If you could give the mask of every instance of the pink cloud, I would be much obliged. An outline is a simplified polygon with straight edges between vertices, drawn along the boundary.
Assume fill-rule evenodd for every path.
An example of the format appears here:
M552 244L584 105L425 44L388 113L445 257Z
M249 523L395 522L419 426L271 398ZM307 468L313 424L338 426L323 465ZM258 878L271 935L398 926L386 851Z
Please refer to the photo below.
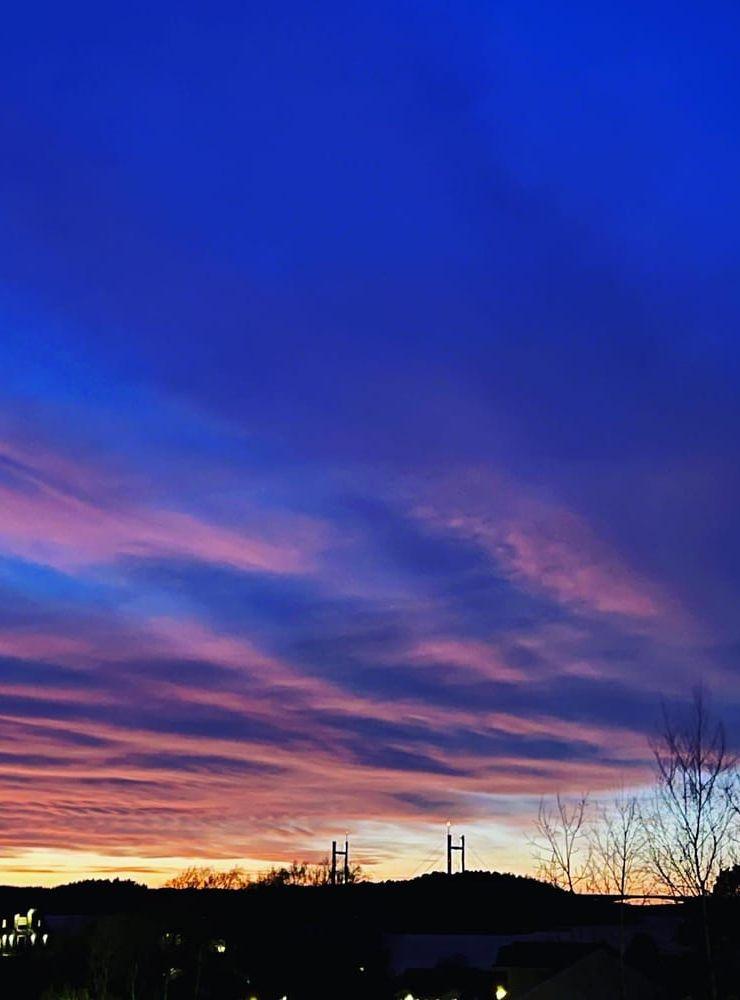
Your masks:
M466 672L498 682L515 684L526 680L527 676L525 672L509 666L495 650L485 643L448 637L440 637L421 641L410 651L409 658L412 663L450 665Z
M155 558L185 558L234 567L241 570L288 574L303 573L314 567L316 556L325 543L325 529L304 517L280 518L281 536L279 540L211 523L191 513L157 507L138 507L127 500L124 488L114 492L109 483L94 493L94 477L88 468L78 474L86 483L84 495L78 494L78 481L60 483L60 476L74 472L67 462L50 462L51 473L34 465L31 459L21 466L17 450L10 454L9 480L0 486L0 547L14 555L70 571L89 564L113 562L128 557Z
M631 571L573 515L555 512L546 519L507 525L500 540L494 543L496 551L514 575L551 593L562 603L586 605L599 612L637 618L654 618L662 609L656 590L637 574Z
M90 644L88 640L50 631L39 631L34 628L18 628L0 630L0 656L5 657L32 660L51 660L61 663L76 662L90 655Z
M365 822L370 814L383 824L419 821L418 795L446 801L453 795L463 815L468 796L537 796L552 788L597 791L619 785L626 774L641 780L646 753L642 735L621 729L472 708L457 709L408 697L393 699L355 696L327 680L303 675L289 663L266 654L244 638L216 633L199 622L155 619L134 628L120 622L97 633L93 627L76 645L48 630L23 646L19 636L0 635L0 647L33 657L38 652L58 654L104 681L115 663L128 655L179 656L217 663L233 671L233 682L214 689L206 683L137 677L136 685L77 691L64 686L49 692L15 682L0 686L0 694L81 705L118 704L120 717L98 721L85 712L71 721L25 717L24 709L0 703L0 751L8 760L0 786L4 818L0 847L70 848L125 854L189 856L195 842L208 857L238 857L248 849L252 856L284 860L318 850L330 815L350 825ZM241 737L153 731L133 724L132 699L211 706L244 716L244 731ZM489 736L498 734L536 740L551 738L592 747L591 759L565 762L541 757L493 756L440 750L435 736L443 728ZM358 718L390 722L415 731L414 739L399 737L393 749L428 758L429 768L361 761L343 743L344 724ZM479 654L478 669L491 669L486 649L451 647L442 641L425 651L431 657L459 654L467 661ZM267 743L252 736L252 722L262 719L285 733L286 739ZM202 761L203 770L178 767L178 755ZM436 765L453 765L461 772L453 780ZM69 741L70 733L87 741Z
M662 617L676 619L679 611L660 586L635 570L578 515L556 504L538 500L511 482L500 477L477 476L453 491L447 487L440 489L438 498L414 503L413 514L433 529L457 535L475 544L516 582L529 589L547 594L563 605L645 622Z
M61 681L47 690L16 680L0 685L0 751L8 761L0 787L3 815L0 850L21 844L147 855L190 856L194 846L210 857L253 856L285 860L318 849L329 834L327 817L358 825L370 815L387 824L419 820L418 797L459 802L461 814L475 796L535 797L553 788L596 791L621 784L625 774L642 779L646 754L642 736L625 729L427 702L420 698L359 695L266 651L246 637L221 633L195 620L161 618L135 622L119 615L100 620L0 630L0 656L58 663L90 674L90 689ZM0 542L7 551L72 571L133 556L189 558L263 572L293 574L313 571L326 543L324 529L305 519L286 519L283 533L235 529L156 504L131 504L121 483L73 467L48 455L34 460L15 452L0 491ZM522 586L549 594L565 605L646 621L661 616L667 603L657 588L634 573L576 517L557 509L520 500L493 503L491 511L451 504L417 511L433 528L473 541ZM481 677L513 685L527 680L491 643L449 636L437 620L434 633L410 646L407 663L420 669L441 664L453 667L451 685ZM560 761L538 756L490 756L440 750L438 733L449 729L485 737L515 737L510 746L551 739L587 748L586 760ZM141 701L216 718L220 709L245 724L239 736L154 731L132 721ZM353 726L358 720L387 723L399 732L386 748L399 754L392 764L360 755ZM121 663L145 658L204 662L203 684L192 670L140 673L129 683ZM70 719L31 717L26 700L63 706ZM268 743L257 736L264 721L281 737ZM117 709L98 721L90 718L92 705ZM452 780L441 766L452 764L460 773ZM430 821L444 820L431 807L424 813ZM206 669L208 663L225 668L228 674ZM178 755L195 763L180 767Z
M373 816L378 822L402 824L418 817L415 805L403 806L403 797L448 798L451 779L445 774L378 765L362 765L319 741L305 754L251 742L155 733L95 722L81 722L77 731L106 740L101 748L79 748L54 739L65 729L60 723L45 723L46 739L34 732L34 754L49 753L49 763L43 768L22 758L24 723L7 726L7 714L1 719L0 753L19 755L3 784L4 827L0 834L0 844L10 848L34 845L147 854L188 856L197 842L209 857L237 857L249 850L252 856L288 859L310 849L321 850L321 835L328 828L327 816L340 817L351 826ZM561 762L543 758L482 760L479 755L458 754L453 761L460 770L453 791L463 813L465 796L537 796L554 787L564 791L614 788L626 771L637 781L645 777L638 761L626 761L618 772L612 761ZM180 753L215 757L213 769L203 773L179 770L171 755ZM247 778L224 766L224 757L238 763L282 768L281 781L271 773L250 772ZM34 797L29 801L25 779L34 781ZM441 753L429 747L430 758L442 761ZM245 824L249 830L248 842L244 840Z
M324 681L297 691L299 702L288 701L268 685L256 690L213 691L193 685L144 681L135 696L199 701L244 714L245 726L242 738L179 732L163 733L135 727L124 709L132 691L121 694L121 721L25 719L21 711L0 708L0 752L9 757L1 789L5 821L0 836L0 848L43 846L125 854L189 856L195 843L207 857L237 857L249 850L250 856L285 860L321 849L321 837L328 839L327 816L342 817L342 824L361 824L371 815L379 822L403 824L418 819L418 795L459 801L458 815L463 815L467 796L535 797L552 788L597 791L618 786L626 774L639 781L644 775L644 747L638 734L545 717L527 719L508 713L448 709L412 700L353 699ZM395 747L459 769L452 790L449 776L434 769L360 762L342 748L341 727L335 716L340 711L428 729L428 739ZM539 739L548 737L586 743L604 754L604 759L564 762L547 758L482 757L478 754L442 752L434 741L440 726ZM306 753L296 752L294 740L267 744L250 737L250 720L265 716L294 737L305 724L305 709L311 709L311 732L304 734ZM212 639L238 676L242 657ZM203 760L204 771L182 769L177 766L177 755ZM66 741L70 731L97 741L91 747ZM46 765L23 756L30 743L35 757L48 755ZM260 774L259 767L280 768L279 778L270 770ZM240 764L251 768L246 776L235 769ZM27 796L27 781L33 781L33 799Z
M291 724L290 715L295 707L312 710L317 727L322 724L322 714L417 724L433 732L446 725L479 733L498 733L587 743L612 754L615 744L624 752L642 754L644 737L629 730L562 720L554 716L531 716L474 709L460 709L407 697L387 699L355 694L329 680L304 673L289 662L266 653L246 638L217 632L193 619L156 618L140 623L119 621L101 628L90 622L85 627L85 636L72 639L64 632L46 631L37 635L27 630L0 630L0 654L32 660L38 657L88 671L131 659L156 658L196 660L223 666L234 672L234 683L212 691L209 686L143 677L137 678L138 691L163 691L170 697L271 715L279 723ZM458 663L486 676L498 678L507 669L487 644L462 642L452 639L440 639L418 644L414 654L420 663ZM513 670L510 681L527 679ZM39 699L46 693L38 690Z

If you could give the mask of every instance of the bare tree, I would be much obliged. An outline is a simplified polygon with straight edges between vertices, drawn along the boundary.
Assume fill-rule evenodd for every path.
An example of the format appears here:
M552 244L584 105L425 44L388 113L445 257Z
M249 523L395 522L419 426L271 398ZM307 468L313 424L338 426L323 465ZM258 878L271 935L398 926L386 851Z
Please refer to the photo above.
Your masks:
M643 890L647 876L647 856L648 839L639 799L633 795L627 795L621 790L612 801L599 809L597 821L589 830L590 852L589 888L597 892L622 897Z
M288 867L273 867L259 876L258 885L285 885L318 886L331 884L331 866L328 858L324 858L318 862L314 863L293 861ZM349 883L359 882L363 880L362 870L360 865L352 865L347 873Z
M228 889L242 889L247 887L251 884L248 874L242 869L237 867L227 870L218 870L208 867L189 867L163 884L165 888L190 889L205 889L209 888Z
M728 751L723 725L711 717L703 692L696 690L688 717L678 722L664 709L662 732L652 744L656 767L656 788L653 806L646 819L651 867L657 879L671 895L704 897L708 895L721 868L731 855L737 815L735 788L737 759Z
M584 795L570 803L558 794L553 804L541 799L536 824L536 834L531 843L539 874L546 881L575 893L577 886L588 878L589 866L589 845L586 825L588 796Z
M624 898L632 892L641 890L645 884L647 836L639 800L635 795L627 796L623 790L609 803L601 806L597 820L589 830L590 849L588 886L591 891L618 896L620 900L619 911L619 948L620 994L623 999L627 996L625 968L625 925Z
M331 881L331 863L329 857L324 857L317 863L307 866L307 883L311 885L329 885Z
M329 884L331 868L327 857L315 863L293 861L289 866L278 867L274 866L258 875L254 880L242 869L238 867L226 870L218 870L211 867L189 867L176 875L164 884L164 888L191 889L244 889L251 886L288 885L319 886ZM358 882L363 880L362 868L358 865L352 865L349 871L348 882Z
M654 803L646 822L650 863L656 879L674 896L700 897L705 952L710 997L717 997L707 904L707 898L722 867L732 854L738 816L736 795L737 759L727 748L723 725L712 717L702 690L694 691L691 709L684 719L677 721L664 708L662 732L652 745L656 767L656 786Z

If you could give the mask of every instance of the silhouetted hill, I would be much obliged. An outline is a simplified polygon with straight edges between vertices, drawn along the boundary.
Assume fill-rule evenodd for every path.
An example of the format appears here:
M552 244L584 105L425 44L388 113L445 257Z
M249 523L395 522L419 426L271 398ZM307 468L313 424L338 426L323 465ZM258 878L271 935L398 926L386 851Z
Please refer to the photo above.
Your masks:
M137 967L141 1000L161 1000L163 982L168 982L168 1000L192 1000L198 983L203 1000L243 1000L246 985L254 996L286 996L307 1000L320 996L333 1000L381 1000L395 995L399 970L418 966L397 964L395 956L453 954L466 955L472 937L492 935L474 948L488 956L477 968L484 971L492 964L498 938L564 929L566 937L591 927L590 940L607 940L619 917L619 906L605 898L575 895L530 878L501 873L469 872L452 876L439 873L404 881L327 886L260 884L243 889L151 889L130 881L87 880L51 889L0 887L0 915L8 916L35 906L50 934L49 946L1 964L0 996L48 997L48 985L71 983L85 989L103 966L117 985L111 996L130 996L129 969ZM624 922L655 932L647 917L665 925L672 941L679 928L686 941L698 940L697 908L687 902L679 907L623 907ZM715 939L732 978L739 907L734 899L712 900L712 915L717 917ZM691 954L685 968L671 951L672 984L681 984L690 973ZM648 972L655 964L655 945L648 941L642 960Z
M313 886L255 885L243 890L199 889L151 889L128 880L87 880L50 889L0 886L0 910L3 914L36 907L47 914L105 914L145 912L175 923L190 915L221 921L303 923L357 921L380 930L424 932L521 932L570 923L596 923L614 920L614 905L598 897L576 896L532 878L493 872L468 872L451 876L439 872L404 881L368 882L345 886Z

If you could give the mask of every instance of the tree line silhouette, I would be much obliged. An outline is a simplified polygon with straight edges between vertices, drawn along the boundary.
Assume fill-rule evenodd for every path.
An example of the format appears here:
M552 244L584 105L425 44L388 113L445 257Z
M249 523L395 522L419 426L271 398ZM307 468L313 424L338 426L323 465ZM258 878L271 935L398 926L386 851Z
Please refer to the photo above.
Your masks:
M229 889L236 890L254 887L287 886L322 886L329 885L331 881L331 864L327 857L315 863L292 861L288 866L275 866L254 876L241 867L235 867L225 870L219 870L209 866L190 866L164 883L164 888L185 889ZM346 875L348 884L362 881L363 875L361 865L349 865Z

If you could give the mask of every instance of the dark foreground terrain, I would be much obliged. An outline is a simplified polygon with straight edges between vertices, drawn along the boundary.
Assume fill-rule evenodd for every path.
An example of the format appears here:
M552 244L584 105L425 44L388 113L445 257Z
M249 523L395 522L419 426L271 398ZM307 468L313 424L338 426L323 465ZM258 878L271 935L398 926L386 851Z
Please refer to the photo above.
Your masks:
M472 872L454 876L430 875L410 881L332 886L255 886L241 890L148 889L130 882L87 882L51 889L0 888L0 912L4 918L0 996L36 1000L262 1000L332 998L454 997L467 1000L505 996L513 1000L649 998L730 998L740 996L740 910L735 899L709 900L712 965L706 963L703 910L698 902L650 906L623 905L601 897L575 896L536 881L508 875Z

